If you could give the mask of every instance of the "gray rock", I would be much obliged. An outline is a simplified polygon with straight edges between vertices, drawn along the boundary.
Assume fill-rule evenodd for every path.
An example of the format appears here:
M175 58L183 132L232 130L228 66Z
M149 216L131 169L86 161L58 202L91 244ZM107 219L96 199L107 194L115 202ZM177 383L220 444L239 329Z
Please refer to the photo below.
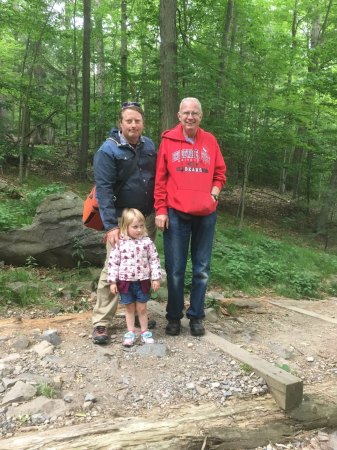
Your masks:
M34 257L39 265L45 266L76 267L78 260L74 254L74 241L78 241L84 253L84 261L93 265L101 266L105 258L105 247L102 243L102 233L87 228L82 225L83 200L71 191L61 194L54 194L49 196L39 205L32 225L15 230L0 233L0 253L5 264L24 265L28 257Z
M40 413L36 413L38 414L33 414L31 417L32 424L40 424L45 423L48 419L49 418L45 415Z
M228 299L228 303L234 304L237 308L244 308L253 309L261 307L261 304L257 302L254 300L247 298L233 298L229 300Z
M30 399L36 395L37 389L33 386L30 384L25 383L21 381L19 381L14 385L15 386L9 390L5 395L2 401L2 405L10 404L16 402L20 402L25 401Z
M69 403L73 402L74 398L74 395L72 393L68 393L64 395L63 400L67 403Z
M196 388L197 393L202 396L207 394L208 392L209 391L205 388L201 386L197 385Z
M55 346L62 344L60 343L62 342L57 330L47 330L42 334L41 339L46 341L50 343Z
M32 347L32 351L33 351L38 354L41 358L45 356L53 353L54 349L53 345L46 341L43 341L39 343Z
M167 356L169 352L168 348L165 344L155 343L153 344L143 345L138 347L136 350L136 353L143 356L148 356L153 355L159 357L163 357Z
M13 362L19 360L21 357L19 353L12 353L12 354L5 356L0 360L0 364L1 362L6 363Z
M217 300L223 300L225 299L224 295L218 292L214 291L208 291L206 294L206 298Z
M41 396L40 396L24 404L17 406L8 408L7 415L12 417L16 417L25 415L42 414L49 418L56 416L60 416L64 415L67 411L67 407L64 401L60 399L54 400Z
M216 311L212 308L209 308L205 309L205 316L206 320L210 322L215 323L218 321L218 317Z
M7 364L4 362L0 361L0 377L5 377L9 375L13 372L13 368L8 364Z
M17 350L24 350L28 348L30 344L30 341L28 337L24 335L20 335L13 343L13 347Z
M92 394L91 393L87 393L85 396L85 397L84 401L87 402L93 402L93 403L97 401L96 397Z
M7 389L12 387L20 380L17 378L8 378L4 377L2 380L2 383L5 389L7 390Z

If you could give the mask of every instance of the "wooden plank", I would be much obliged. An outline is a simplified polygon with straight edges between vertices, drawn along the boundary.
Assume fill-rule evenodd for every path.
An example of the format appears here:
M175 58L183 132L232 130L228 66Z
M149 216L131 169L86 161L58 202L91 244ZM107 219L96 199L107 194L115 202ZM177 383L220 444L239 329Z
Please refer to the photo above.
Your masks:
M286 443L298 436L299 429L310 430L326 427L333 429L337 427L337 386L333 384L319 384L314 386L307 386L306 399L299 407L288 413L284 413L276 404L270 395L245 399L230 399L222 406L206 403L198 405L186 405L186 407L170 407L161 412L155 412L147 417L134 416L127 418L104 419L103 417L96 417L90 422L58 428L52 428L45 430L37 430L28 433L23 430L14 437L0 439L0 450L98 450L111 449L186 450L186 448L201 448L206 439L207 448L219 448L223 450L248 449L266 445L271 442Z
M332 318L313 312L300 308L293 306L288 306L284 304L277 302L273 301L269 301L270 304L289 310L296 312L313 317L330 323L337 324L337 319Z
M279 406L283 409L287 411L297 407L301 404L303 397L303 381L299 378L275 366L256 355L253 354L230 342L224 338L207 331L204 338L235 359L252 367L254 371L262 377L266 382L272 395Z

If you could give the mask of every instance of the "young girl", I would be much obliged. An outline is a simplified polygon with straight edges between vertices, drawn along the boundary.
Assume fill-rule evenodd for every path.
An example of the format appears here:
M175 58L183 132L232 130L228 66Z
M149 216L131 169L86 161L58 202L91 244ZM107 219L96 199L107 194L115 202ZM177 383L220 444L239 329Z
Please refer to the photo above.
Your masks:
M120 293L120 303L125 305L125 313L128 332L124 335L123 346L132 346L135 342L137 337L135 330L135 312L137 311L141 329L141 342L150 344L154 342L152 335L148 328L147 302L150 297L150 289L152 284L153 291L157 291L160 286L161 273L160 260L155 245L147 235L144 216L139 210L132 208L124 209L121 220L120 239L118 243L112 250L109 256L108 273L108 280L112 294Z

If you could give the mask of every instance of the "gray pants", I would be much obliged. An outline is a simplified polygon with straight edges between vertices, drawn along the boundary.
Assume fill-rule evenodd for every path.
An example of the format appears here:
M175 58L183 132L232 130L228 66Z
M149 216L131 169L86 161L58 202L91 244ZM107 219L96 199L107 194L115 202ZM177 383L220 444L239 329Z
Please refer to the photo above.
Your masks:
M107 254L104 266L100 275L97 291L97 297L96 304L93 310L92 322L94 327L99 326L112 327L112 320L116 313L118 306L118 295L113 295L110 290L110 285L107 281L108 273L108 261L111 250L111 244L107 240L106 248ZM154 241L156 236L155 213L153 213L146 218L146 225L149 237Z

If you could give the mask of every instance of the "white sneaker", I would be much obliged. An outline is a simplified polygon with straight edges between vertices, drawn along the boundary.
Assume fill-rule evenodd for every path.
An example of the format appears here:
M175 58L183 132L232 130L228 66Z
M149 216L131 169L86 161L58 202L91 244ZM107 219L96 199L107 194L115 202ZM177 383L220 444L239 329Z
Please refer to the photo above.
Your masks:
M132 332L134 331L130 331L126 333L125 333L123 342L123 346L127 346L128 347L133 346L136 340L136 333Z
M145 344L153 344L154 342L153 335L152 337L152 332L151 332L147 330L142 333L141 334L141 341Z

